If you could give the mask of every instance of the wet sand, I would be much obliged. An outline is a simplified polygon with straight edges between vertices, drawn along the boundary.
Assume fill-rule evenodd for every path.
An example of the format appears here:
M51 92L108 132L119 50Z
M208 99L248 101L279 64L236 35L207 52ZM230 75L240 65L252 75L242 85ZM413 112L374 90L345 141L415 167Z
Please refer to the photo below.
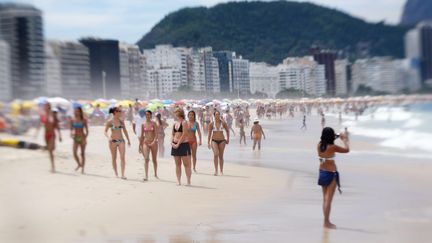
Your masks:
M60 173L50 175L48 157L46 153L0 148L0 181L2 188L0 192L0 241L12 242L17 241L39 240L45 242L271 242L285 242L293 240L297 242L426 242L432 238L432 190L430 190L432 165L428 159L411 157L403 151L380 148L374 140L353 136L351 140L352 154L338 155L337 162L341 177L343 195L335 194L331 219L339 227L336 231L322 229L321 189L317 184L318 162L315 149L320 133L319 117L308 118L308 131L300 131L301 117L261 122L269 138L263 142L262 152L252 152L250 139L248 146L238 145L238 137L233 137L226 151L226 176L214 178L211 152L204 146L199 149L198 174L192 177L193 187L176 187L174 162L171 157L160 160L160 182L150 175L150 182L142 183L143 159L137 152L136 141L127 152L127 182L114 178L105 139L102 135L101 128L92 129L88 151L88 175L83 176L72 171L75 166L70 150L71 142L63 133L65 142L58 145L58 158L57 167ZM339 130L337 121L328 118L329 124Z

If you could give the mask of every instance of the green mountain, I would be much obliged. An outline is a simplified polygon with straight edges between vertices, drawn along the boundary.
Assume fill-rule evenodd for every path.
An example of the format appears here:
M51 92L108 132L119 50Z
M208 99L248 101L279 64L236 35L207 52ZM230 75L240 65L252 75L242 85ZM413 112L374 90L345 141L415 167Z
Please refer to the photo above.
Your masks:
M311 46L316 45L326 49L344 50L355 58L361 53L367 53L374 56L386 56L403 57L403 36L407 29L399 26L390 26L383 23L369 23L339 11L308 3L291 2L285 1L263 2L234 2L219 4L211 8L199 7L182 9L168 15L155 26L137 43L141 49L153 48L157 44L170 44L177 46L197 47L212 46L214 50L231 50L253 61L262 61L273 64L279 63L288 56L300 56L309 54Z

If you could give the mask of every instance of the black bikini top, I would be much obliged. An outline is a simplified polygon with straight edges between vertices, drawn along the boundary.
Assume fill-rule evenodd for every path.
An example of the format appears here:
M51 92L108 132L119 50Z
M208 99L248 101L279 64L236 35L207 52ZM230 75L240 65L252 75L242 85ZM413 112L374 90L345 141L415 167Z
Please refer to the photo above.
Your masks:
M183 130L182 122L181 122L179 127L177 130L175 125L174 123L173 130L175 132L181 132L182 134Z

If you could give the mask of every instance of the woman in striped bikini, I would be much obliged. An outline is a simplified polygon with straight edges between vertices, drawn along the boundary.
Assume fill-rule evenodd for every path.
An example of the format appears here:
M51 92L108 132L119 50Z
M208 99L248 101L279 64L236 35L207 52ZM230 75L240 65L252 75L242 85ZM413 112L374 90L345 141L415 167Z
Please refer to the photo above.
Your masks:
M130 140L124 122L120 118L122 114L120 109L116 107L110 109L110 113L114 115L106 124L105 129L105 135L109 140L109 147L111 152L112 158L112 164L116 177L118 177L117 164L116 165L117 154L118 150L120 154L121 164L121 179L126 180L125 173L125 141L123 137L123 133L125 135L128 141L128 146L130 146ZM108 130L111 129L111 136L108 136Z
M77 107L74 111L74 118L70 122L71 136L73 140L73 154L76 161L78 165L75 170L76 172L81 167L81 173L84 174L85 158L86 140L89 132L87 119L84 117L83 112L81 107ZM81 151L81 163L78 154L78 146Z

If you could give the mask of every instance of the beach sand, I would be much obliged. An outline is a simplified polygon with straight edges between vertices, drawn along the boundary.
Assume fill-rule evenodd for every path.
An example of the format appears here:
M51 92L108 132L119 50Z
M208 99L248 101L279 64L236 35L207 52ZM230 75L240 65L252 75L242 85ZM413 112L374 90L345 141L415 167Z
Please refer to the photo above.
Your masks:
M333 202L332 219L338 226L338 230L326 230L322 228L322 194L317 182L318 162L315 149L320 134L319 117L308 118L309 131L300 131L301 117L282 120L261 121L269 139L263 141L262 152L252 152L250 139L248 146L238 145L237 137L233 137L226 151L225 176L213 176L212 154L204 145L198 149L198 173L192 176L192 187L176 186L175 166L167 148L165 159L159 159L159 181L151 176L153 169L150 163L150 182L142 182L143 172L143 157L138 153L136 137L132 136L132 147L127 150L126 181L114 178L108 148L101 127L91 127L85 176L73 171L76 165L71 154L71 139L67 137L67 132L63 131L64 142L57 145L57 174L49 174L49 162L47 153L40 151L29 151L0 147L0 242L264 242L428 242L432 237L432 179L430 175L432 165L428 159L410 157L402 151L379 148L373 140L352 136L351 141L352 153L336 157L341 176L343 195L336 194ZM329 124L339 129L336 120L328 118Z

